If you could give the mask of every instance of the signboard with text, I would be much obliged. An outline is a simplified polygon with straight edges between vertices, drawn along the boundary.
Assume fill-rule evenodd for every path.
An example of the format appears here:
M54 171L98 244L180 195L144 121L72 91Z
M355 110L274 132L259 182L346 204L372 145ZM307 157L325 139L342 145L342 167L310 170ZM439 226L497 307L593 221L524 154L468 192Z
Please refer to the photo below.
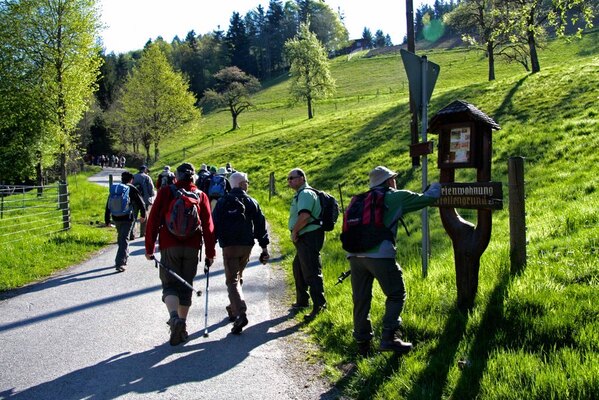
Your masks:
M502 182L477 182L473 183L441 183L441 197L431 206L442 207L449 207L471 209L488 209L499 210L503 208L503 203Z

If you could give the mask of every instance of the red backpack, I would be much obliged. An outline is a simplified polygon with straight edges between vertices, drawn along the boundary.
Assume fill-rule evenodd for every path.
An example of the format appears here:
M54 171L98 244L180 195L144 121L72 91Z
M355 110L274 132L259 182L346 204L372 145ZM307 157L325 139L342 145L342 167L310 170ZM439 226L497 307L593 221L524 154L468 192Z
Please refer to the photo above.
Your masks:
M174 184L169 186L173 195L166 217L166 227L172 234L178 238L183 239L187 238L191 236L200 229L201 225L200 216L200 200L201 192L197 191L189 191L177 188Z

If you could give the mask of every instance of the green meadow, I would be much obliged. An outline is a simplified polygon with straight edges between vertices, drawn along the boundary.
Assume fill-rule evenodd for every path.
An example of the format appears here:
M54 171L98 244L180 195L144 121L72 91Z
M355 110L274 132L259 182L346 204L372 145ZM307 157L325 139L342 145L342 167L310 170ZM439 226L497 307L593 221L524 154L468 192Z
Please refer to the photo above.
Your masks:
M328 236L322 253L328 310L304 328L321 350L314 356L326 363L326 377L336 384L348 399L599 399L599 151L599 31L579 39L551 41L540 53L541 72L531 76L519 65L496 62L496 81L487 82L487 61L483 53L460 48L419 51L442 68L429 106L429 117L456 99L468 101L493 118L502 128L493 132L492 180L504 183L504 209L493 213L493 230L490 244L481 259L478 293L474 307L466 312L457 307L452 243L441 225L438 209L430 208L431 258L426 278L421 272L421 213L408 214L409 237L400 229L398 236L398 261L403 268L409 297L402 315L406 337L415 344L414 350L403 358L380 352L369 358L358 358L352 336L352 303L350 281L335 286L338 276L349 267L339 241L340 223ZM250 175L250 193L261 202L291 284L291 260L294 252L286 226L292 191L286 186L286 173L295 166L304 169L312 186L331 192L347 206L352 195L367 189L368 171L379 164L399 171L398 186L419 192L421 186L421 168L412 168L408 150L409 130L408 84L399 53L367 58L359 54L332 60L330 68L338 89L333 98L316 102L314 119L308 120L305 104L289 105L285 75L264 84L263 90L255 96L255 109L240 114L238 130L230 131L231 117L226 110L205 114L201 121L186 126L161 142L161 159L152 167L157 173L165 163L172 166L185 161L223 166L227 162ZM52 256L46 248L79 248L77 257L59 259L53 268L70 265L108 242L111 232L88 225L103 216L105 189L92 189L82 176L69 178L75 226L72 232L39 244L27 242L24 250L14 249L1 253L36 252L38 257L27 258L19 269L28 271L25 279L12 276L11 255L1 254L0 288L12 288L44 275L36 267ZM511 275L507 176L508 158L518 156L525 158L527 265L520 273ZM385 298L375 284L371 313L378 341ZM436 150L429 162L429 181L437 180ZM276 178L276 194L269 199L268 186L271 172ZM455 179L466 182L474 179L473 170L464 170ZM476 211L458 210L464 218L476 224Z

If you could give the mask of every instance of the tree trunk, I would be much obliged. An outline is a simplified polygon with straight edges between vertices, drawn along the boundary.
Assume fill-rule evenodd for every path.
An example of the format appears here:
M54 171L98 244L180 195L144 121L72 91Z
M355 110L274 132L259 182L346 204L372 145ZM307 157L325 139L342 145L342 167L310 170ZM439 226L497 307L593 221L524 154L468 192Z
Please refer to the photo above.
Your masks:
M489 69L488 74L489 72L488 80L490 81L495 80L494 63L494 43L490 40L487 44L488 66Z
M309 97L307 98L308 114L308 119L312 119L313 117L312 105L312 101L311 97Z
M159 146L158 142L155 142L154 145L154 162L156 162L158 160L160 152L159 151Z
M529 30L528 33L528 42L531 61L532 73L535 73L540 72L540 66L538 58L538 56L536 48L536 42L533 30Z

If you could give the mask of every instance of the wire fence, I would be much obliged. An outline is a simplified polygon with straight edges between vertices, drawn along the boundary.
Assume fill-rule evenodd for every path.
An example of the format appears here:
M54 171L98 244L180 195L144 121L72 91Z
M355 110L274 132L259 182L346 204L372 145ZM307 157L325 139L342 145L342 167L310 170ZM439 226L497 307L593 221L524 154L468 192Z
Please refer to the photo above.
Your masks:
M70 229L70 210L68 188L66 183L40 186L16 185L0 185L0 241L4 244L24 240L36 236L44 236Z

